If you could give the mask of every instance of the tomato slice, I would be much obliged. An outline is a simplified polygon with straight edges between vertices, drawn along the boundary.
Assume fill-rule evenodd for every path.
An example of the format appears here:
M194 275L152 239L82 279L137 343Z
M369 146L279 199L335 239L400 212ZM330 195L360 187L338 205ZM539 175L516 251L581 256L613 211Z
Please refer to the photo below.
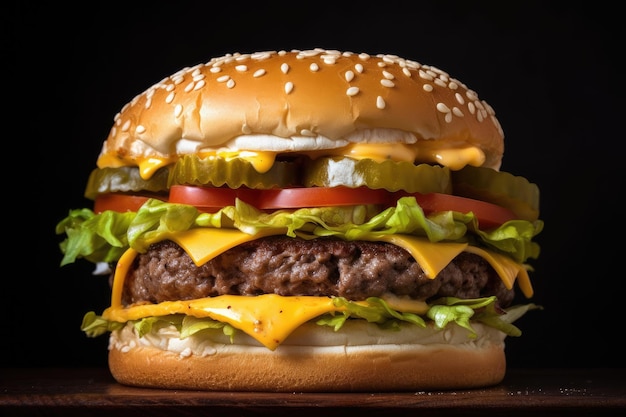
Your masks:
M482 229L486 229L499 226L506 222L517 218L514 212L506 208L491 203L459 196L437 193L422 194L418 193L410 194L408 193L398 192L394 194L399 198L402 196L414 196L417 202L426 214L434 212L451 210L463 213L472 212L476 217Z
M299 208L304 207L343 206L348 205L371 204L386 204L389 200L389 192L382 189L371 189L364 187L353 188L339 186L335 187L315 187L291 188L264 190L258 194L257 207L261 209Z
M202 211L214 212L226 206L234 205L237 198L246 202L262 210L287 209L292 208L373 204L385 206L395 205L398 198L405 196L413 196L426 214L441 211L455 211L463 213L472 212L477 218L481 228L485 229L498 226L506 222L517 218L513 211L495 204L469 198L439 193L408 193L401 191L390 193L383 189L370 189L366 187L351 188L347 187L311 187L258 190L243 187L236 189L225 187L205 187L182 185L172 185L168 202L193 205ZM96 197L94 211L114 210L119 212L136 211L150 197L119 194L107 194Z
M100 213L107 210L119 212L133 211L135 212L151 197L131 195L111 193L109 194L104 194L97 196L94 202L94 213Z
M258 190L254 190L246 188L233 189L226 187L206 187L179 185L173 185L170 189L169 202L185 204L196 206L199 210L209 212L214 212L226 206L231 206L235 204L235 199L237 198L255 206L255 195Z

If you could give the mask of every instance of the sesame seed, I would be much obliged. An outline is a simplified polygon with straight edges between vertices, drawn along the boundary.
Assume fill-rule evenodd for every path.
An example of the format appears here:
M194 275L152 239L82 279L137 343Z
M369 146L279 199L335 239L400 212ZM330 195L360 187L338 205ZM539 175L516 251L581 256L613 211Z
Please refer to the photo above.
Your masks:
M350 70L347 70L345 74L345 78L347 82L351 82L354 78L354 72Z
M235 68L236 70L240 72L244 72L248 69L246 65L237 65Z
M147 130L146 129L143 125L137 125L135 129L135 132L139 134L143 133Z
M358 63L355 65L355 69L357 72L362 74L364 70L364 68L362 64Z
M456 82L452 81L448 84L448 88L450 88L452 90L456 90L460 87L459 86Z
M130 124L130 120L127 120L123 125L121 130L123 131L121 132L125 132L129 130Z
M183 108L181 104L177 104L174 109L174 115L177 119L182 113Z
M227 88L232 89L235 85L235 81L233 79L229 79L226 83Z
M252 133L252 129L246 124L245 123L242 127L242 133L247 134L248 134Z
M432 92L433 90L433 86L429 84L424 84L422 88L424 89L424 91L428 92Z
M286 94L290 94L293 90L294 86L292 82L286 82L284 86L284 90Z
M393 80L395 77L394 75L387 71L383 71L382 73L385 78L389 80Z
M202 88L203 86L204 88L205 82L204 80L201 80L195 85L194 90L198 90Z
M230 78L230 76L226 75L222 75L224 76L221 76L217 78L217 82L221 82L220 83L228 81Z
M300 132L301 135L303 136L307 136L311 137L316 136L311 130L307 129L302 129Z
M403 69L402 67L402 71L407 77L411 77L412 75L411 71L408 68L404 67Z
M475 112L476 110L474 105L473 102L469 102L468 104L468 108L471 114L475 114Z
M452 121L452 114L450 113L446 113L444 117L444 119L446 122L447 123L451 123Z
M185 87L184 92L188 92L192 90L194 86L195 83L193 82L191 82Z
M222 68L218 66L214 66L210 68L210 72L213 73L218 73L222 71Z
M250 56L251 59L258 60L264 60L268 58L270 58L273 53L274 52L268 51L264 52L258 52L251 55ZM278 54L280 55L284 55L286 51L282 51Z
M322 58L325 64L332 65L336 63L336 56L328 55L323 55L323 57Z
M346 94L349 96L354 96L359 93L359 88L357 87L352 86L347 89Z
M436 107L438 111L442 112L443 113L449 113L450 111L450 110L445 104L440 102L441 103L437 103Z
M458 93L455 93L455 97L457 101L459 104L463 105L465 102L462 95Z
M456 116L460 117L464 117L464 115L462 111L457 107L456 106L452 108L452 113Z
M434 83L441 87L447 87L447 84L445 82L438 78L436 78L435 80L434 78Z
M376 103L376 107L379 109L384 109L386 106L386 104L384 100L381 96L377 96Z
M300 56L305 57L312 57L316 56L320 54L321 50L316 49L314 50L301 51L297 54Z
M287 74L290 68L288 64L287 63L283 63L280 68L282 73L285 74Z
M387 79L383 79L379 82L385 87L386 87L390 88L395 86L395 85L392 80Z
M169 93L165 100L165 102L169 104L173 101L175 96L175 91L174 93L173 91Z
M419 70L418 73L420 77L420 78L425 79L429 81L431 81L435 78L426 72L422 70Z
M309 67L309 68L312 72L316 72L320 69L319 68L318 64L314 63L312 63Z
M262 69L259 69L254 72L253 77L256 78L260 77L266 74L266 70Z

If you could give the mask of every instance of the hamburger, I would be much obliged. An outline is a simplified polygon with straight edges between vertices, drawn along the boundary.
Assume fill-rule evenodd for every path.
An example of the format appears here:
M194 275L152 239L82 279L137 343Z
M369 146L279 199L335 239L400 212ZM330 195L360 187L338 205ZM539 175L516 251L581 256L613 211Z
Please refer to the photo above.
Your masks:
M109 336L108 364L113 376L121 384L158 388L247 391L384 391L473 388L500 383L506 372L505 338L522 334L513 322L537 305L528 301L533 295L529 261L540 254L534 238L544 226L539 217L539 187L526 179L500 170L504 149L504 134L492 108L470 88L438 68L393 55L374 55L318 49L229 54L176 72L134 97L117 115L86 185L85 196L94 201L93 207L70 210L55 230L64 235L61 266L83 259L95 263L94 274L111 277L111 305L102 312L87 312L80 327L89 336Z

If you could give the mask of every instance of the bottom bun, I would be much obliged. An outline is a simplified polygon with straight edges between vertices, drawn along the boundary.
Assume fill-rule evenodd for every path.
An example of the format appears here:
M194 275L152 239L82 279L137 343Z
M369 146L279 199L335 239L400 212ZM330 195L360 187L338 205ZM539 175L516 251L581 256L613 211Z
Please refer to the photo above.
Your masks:
M146 387L222 391L325 392L340 391L395 391L474 388L497 384L504 378L506 367L504 348L504 334L494 329L478 324L473 325L478 337L470 339L467 330L453 324L443 330L404 325L399 332L379 329L376 325L360 322L348 323L338 332L311 323L301 327L273 352L245 335L239 335L232 341L219 340L223 337L193 336L180 340L174 327L162 328L140 338L131 325L112 333L109 348L109 365L112 375L121 384Z

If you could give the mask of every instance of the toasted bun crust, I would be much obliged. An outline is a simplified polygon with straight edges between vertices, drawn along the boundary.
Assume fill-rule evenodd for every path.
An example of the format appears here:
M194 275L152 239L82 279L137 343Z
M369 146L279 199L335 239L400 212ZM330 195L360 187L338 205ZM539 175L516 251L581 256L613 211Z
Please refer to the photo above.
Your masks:
M246 343L212 343L173 338L170 330L159 337L152 335L147 339L133 339L127 327L123 336L119 331L112 334L109 355L109 367L115 379L122 384L149 387L225 391L274 391L278 392L349 391L396 391L469 388L489 386L502 381L506 368L503 337L501 333L478 325L479 334L478 339L471 341L460 327L451 332L413 329L416 333L409 335L402 332L380 331L373 325L360 322L343 330L335 337L329 335L332 331L315 325L305 326L293 340L282 345L275 351ZM408 340L421 334L425 334L422 342ZM377 338L380 343L372 343L370 338ZM199 345L205 353L198 353Z
M224 148L243 150L302 151L338 148L357 142L415 143L423 140L440 141L453 148L478 147L485 155L483 166L499 169L503 152L503 133L491 107L469 88L439 69L392 55L372 55L316 49L307 51L239 53L212 59L206 63L183 69L151 87L128 103L115 118L114 125L103 147L98 164L100 168L117 165L136 165L147 158L154 157L171 160L182 154Z

